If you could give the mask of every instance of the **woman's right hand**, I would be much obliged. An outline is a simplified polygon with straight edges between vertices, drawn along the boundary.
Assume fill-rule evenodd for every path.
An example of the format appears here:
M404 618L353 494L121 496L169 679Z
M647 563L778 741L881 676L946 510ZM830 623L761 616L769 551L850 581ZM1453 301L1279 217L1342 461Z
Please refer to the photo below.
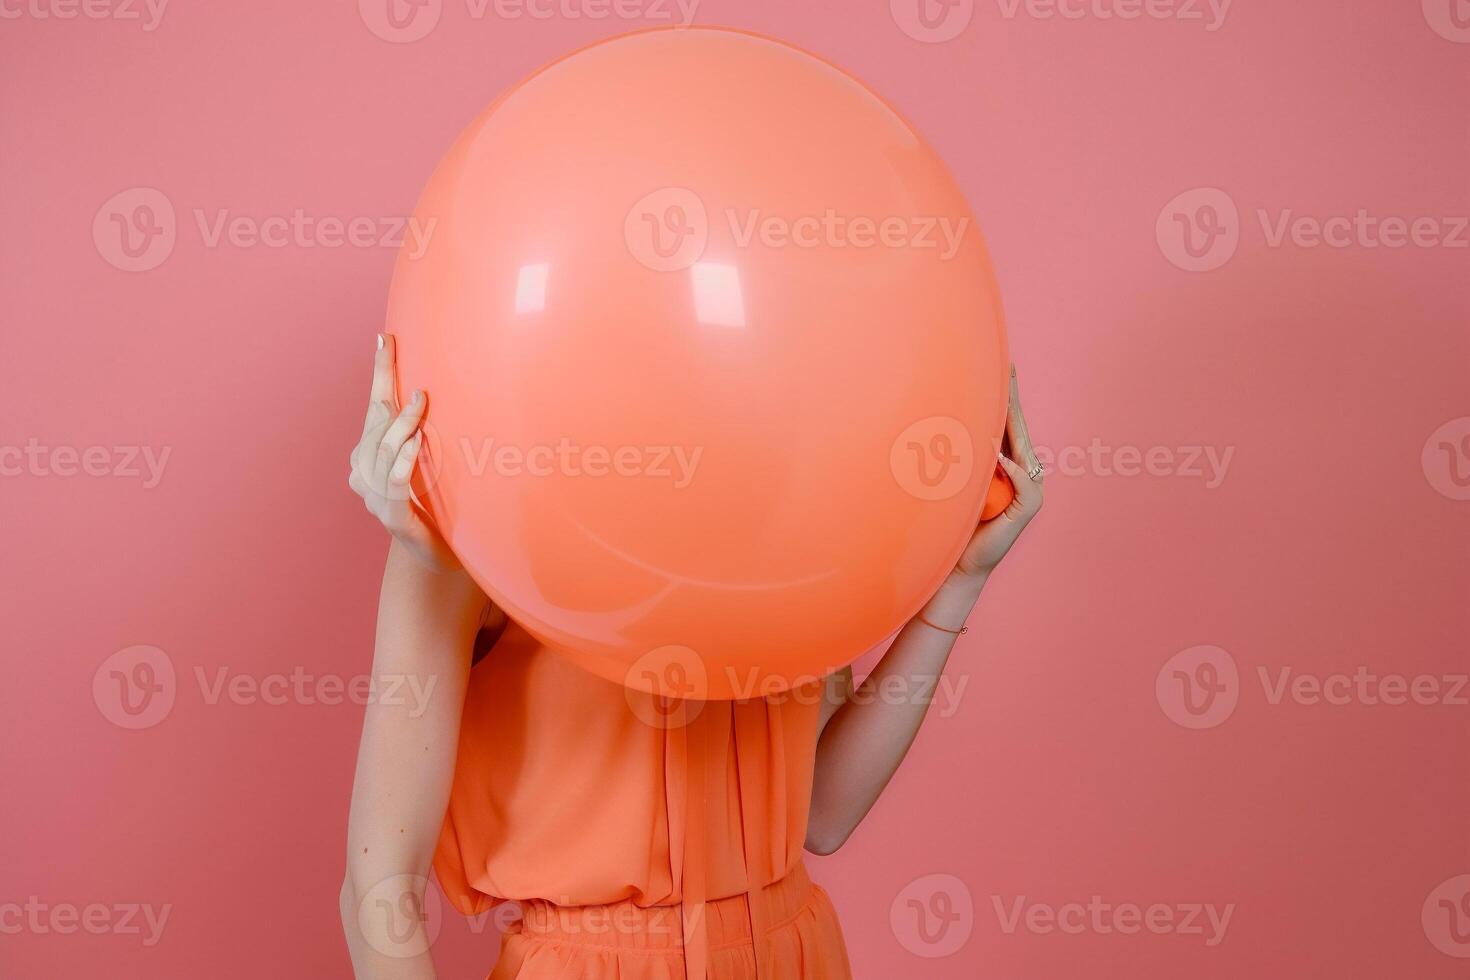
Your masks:
M435 571L458 571L461 565L422 509L414 501L409 488L423 445L422 424L427 403L427 394L416 389L407 407L399 408L395 387L395 338L390 334L379 334L370 395L362 437L350 456L349 487L362 498L368 511L418 560Z

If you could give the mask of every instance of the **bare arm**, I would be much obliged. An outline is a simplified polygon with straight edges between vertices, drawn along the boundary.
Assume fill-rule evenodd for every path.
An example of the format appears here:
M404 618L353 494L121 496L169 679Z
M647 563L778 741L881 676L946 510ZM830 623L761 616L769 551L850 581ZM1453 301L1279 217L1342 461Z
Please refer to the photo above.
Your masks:
M474 638L489 609L488 602L413 504L406 490L419 450L418 428L426 400L420 395L400 414L392 400L392 340L386 337L375 364L374 395L361 443L353 453L351 485L393 536L380 590L373 668L373 695L366 709L353 787L347 839L346 871L340 897L342 922L356 977L377 980L429 980L435 976L422 923L424 892L450 789Z
M1026 476L1038 463L1021 411L1013 370L1007 447L1023 466L1002 455L1000 463L1017 490L1016 498L1005 512L979 526L953 572L920 613L904 627L880 662L855 691L851 667L828 677L820 728L806 847L815 853L830 854L842 845L874 805L911 746L924 719L956 639L979 598L988 577L1042 504L1040 474L1034 481Z
M377 696L367 705L354 781L347 840L347 869L342 894L342 918L357 978L432 978L434 973L419 921L429 869L447 805L473 642L485 609L485 598L462 571L436 572L421 564L396 541L390 547L380 595L373 677Z

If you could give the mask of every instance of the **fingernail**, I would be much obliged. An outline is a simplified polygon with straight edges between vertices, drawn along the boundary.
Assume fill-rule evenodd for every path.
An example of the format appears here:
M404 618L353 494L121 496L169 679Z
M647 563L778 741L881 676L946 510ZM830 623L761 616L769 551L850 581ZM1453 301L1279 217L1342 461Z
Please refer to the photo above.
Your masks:
M383 333L378 333L376 337L377 350L382 350L385 345L385 339Z
M423 393L421 389L415 389L413 392L411 397L414 404L418 404L422 401Z

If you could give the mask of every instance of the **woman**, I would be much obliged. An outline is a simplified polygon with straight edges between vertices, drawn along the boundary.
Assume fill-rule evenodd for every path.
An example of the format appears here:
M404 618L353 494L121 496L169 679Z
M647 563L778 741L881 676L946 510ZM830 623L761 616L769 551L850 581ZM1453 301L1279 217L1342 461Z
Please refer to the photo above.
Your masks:
M838 980L851 976L839 927L827 896L806 878L800 852L831 853L843 844L880 795L917 734L941 671L989 576L1042 505L1042 470L1028 435L1012 370L1006 453L999 461L1018 493L1005 513L979 526L944 584L904 628L857 692L850 667L788 694L754 701L668 704L589 675L542 648L488 601L409 497L428 397L418 391L401 411L394 396L394 338L380 334L364 434L352 454L350 484L392 536L381 592L373 674L382 684L432 692L426 704L383 696L367 706L354 785L340 912L358 978L433 978L423 894L431 864L455 906L474 916L507 899L520 902L524 917L507 931L493 980L604 978L624 980ZM898 690L902 697L856 696Z

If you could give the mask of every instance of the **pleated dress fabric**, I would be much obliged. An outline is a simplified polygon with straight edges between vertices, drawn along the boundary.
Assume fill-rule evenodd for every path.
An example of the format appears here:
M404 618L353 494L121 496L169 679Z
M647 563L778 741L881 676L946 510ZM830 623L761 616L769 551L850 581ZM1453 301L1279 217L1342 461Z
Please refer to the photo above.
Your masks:
M679 703L631 691L575 667L511 623L472 672L461 727L453 787L433 866L441 886L458 911L474 917L507 900L519 902L523 917L507 931L492 980L847 980L851 974L840 929L828 895L810 882L802 862L820 706L817 685L762 699Z

